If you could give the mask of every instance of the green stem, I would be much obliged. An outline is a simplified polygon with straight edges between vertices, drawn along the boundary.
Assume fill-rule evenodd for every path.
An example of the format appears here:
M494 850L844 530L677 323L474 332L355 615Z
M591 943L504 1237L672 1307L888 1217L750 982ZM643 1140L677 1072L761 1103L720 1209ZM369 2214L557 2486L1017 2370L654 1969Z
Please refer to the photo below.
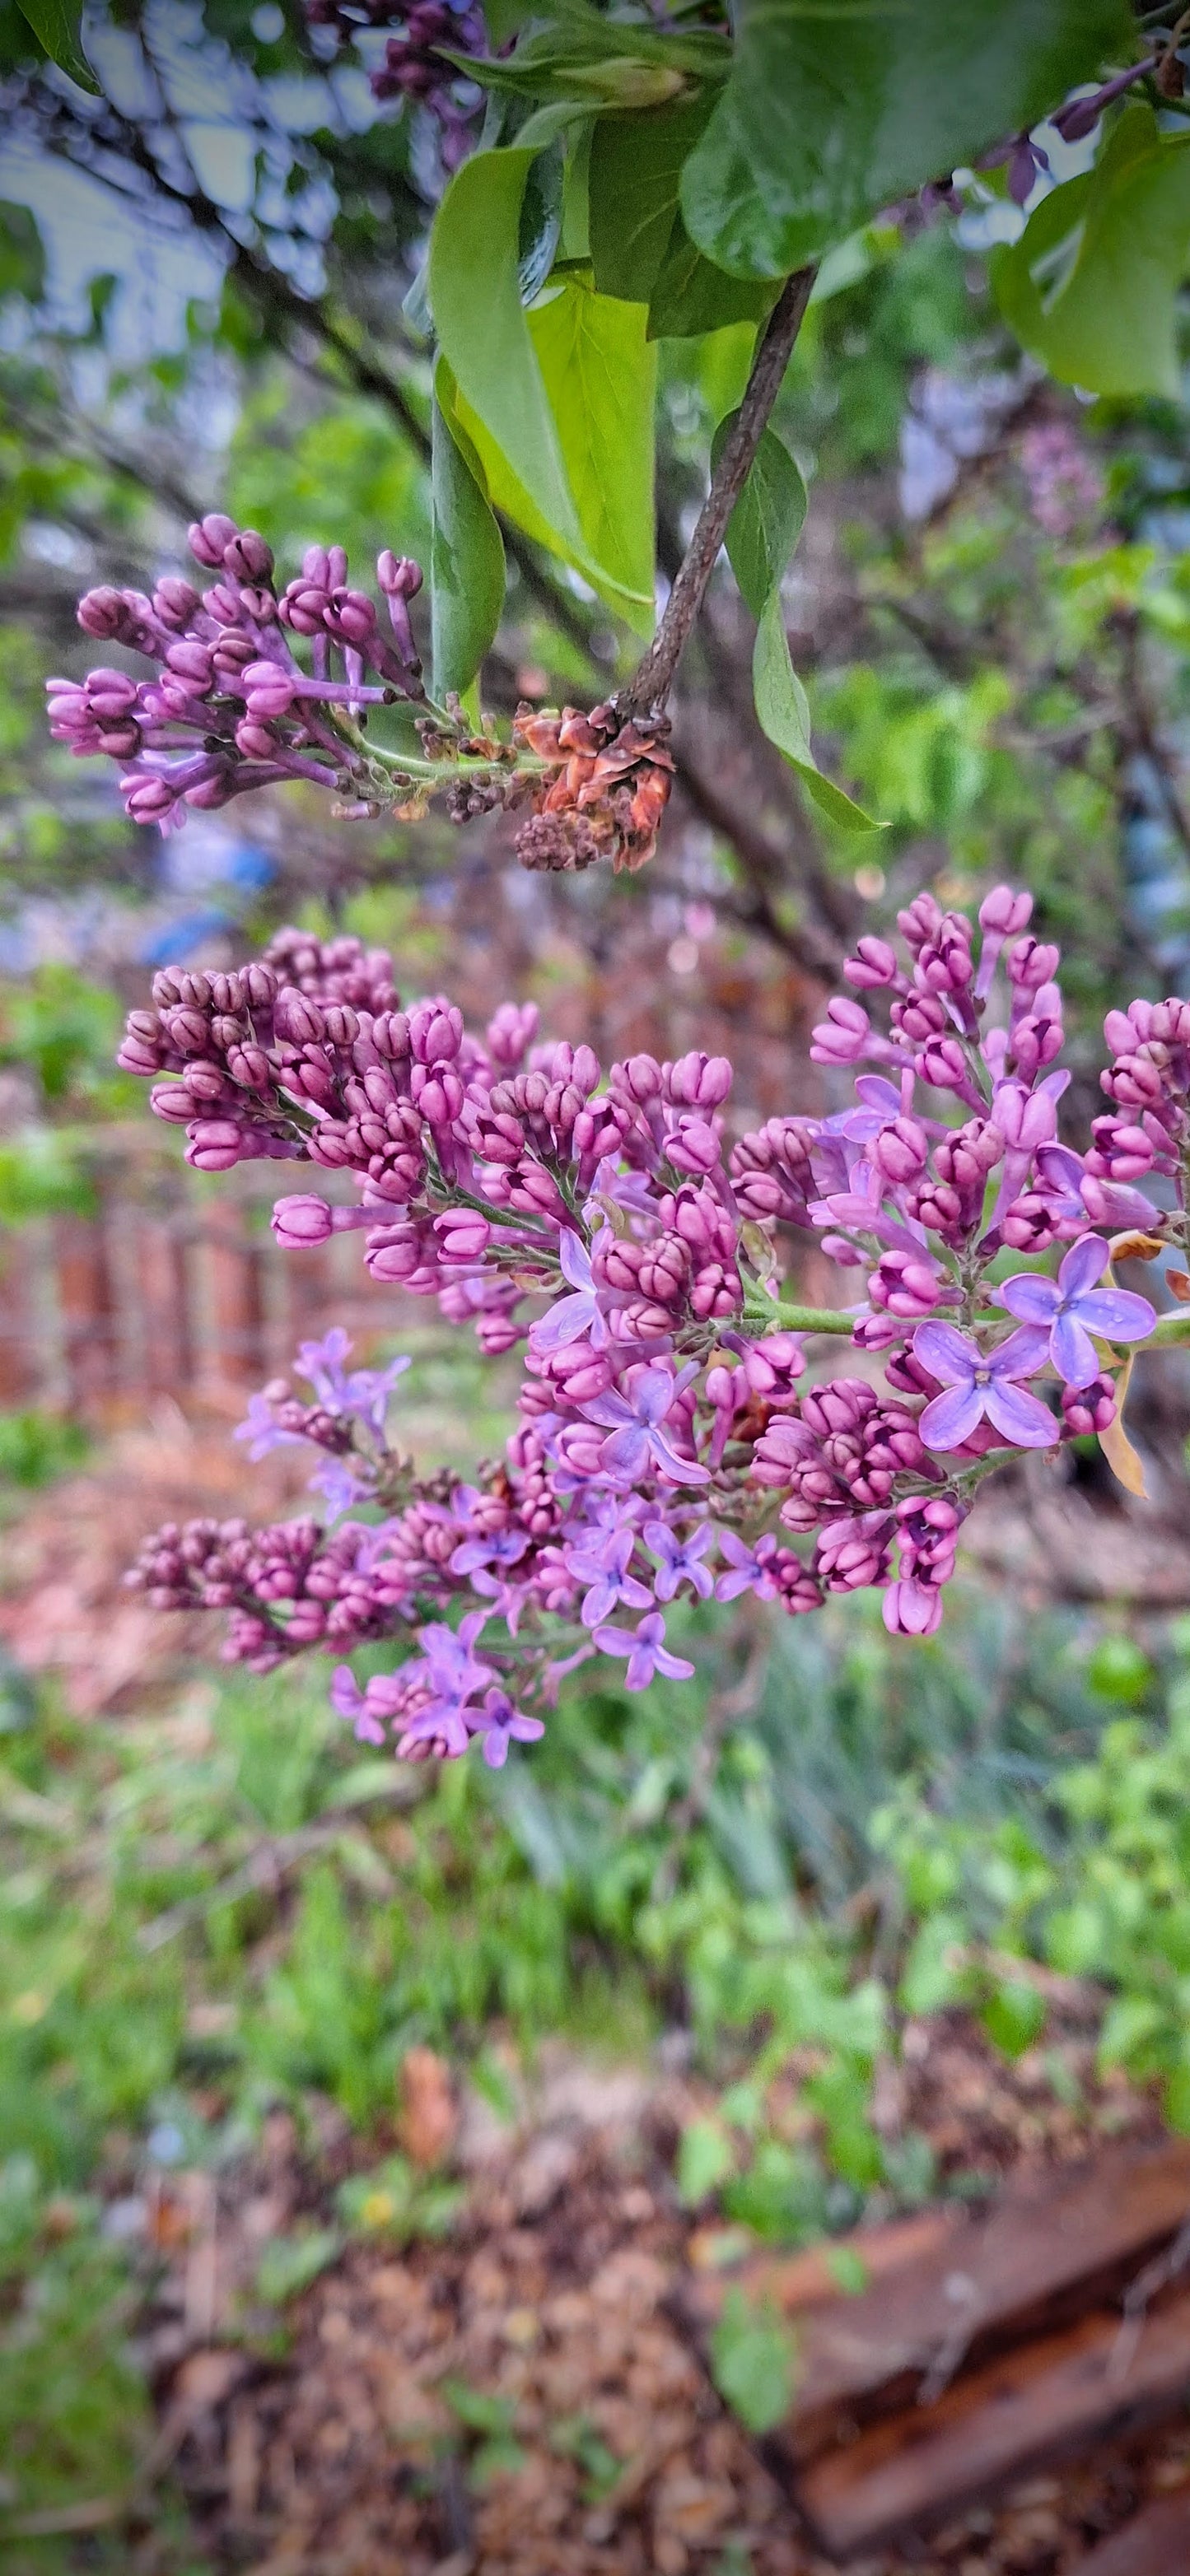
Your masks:
M765 1300L762 1306L746 1306L743 1321L745 1330L758 1326L764 1332L781 1330L852 1337L856 1318L836 1310L815 1308Z
M1167 1313L1161 1316L1143 1348L1170 1348L1190 1345L1190 1305Z

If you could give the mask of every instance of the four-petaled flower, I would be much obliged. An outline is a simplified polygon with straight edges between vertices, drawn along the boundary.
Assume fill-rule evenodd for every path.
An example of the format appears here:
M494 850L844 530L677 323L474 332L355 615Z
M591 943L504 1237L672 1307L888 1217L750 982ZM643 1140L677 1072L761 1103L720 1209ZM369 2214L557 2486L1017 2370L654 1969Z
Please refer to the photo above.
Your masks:
M530 1543L527 1531L510 1526L463 1540L450 1557L451 1571L460 1574L473 1574L477 1569L497 1565L514 1565L521 1559Z
M566 1566L579 1583L589 1586L580 1613L584 1625L594 1629L619 1605L647 1610L652 1605L653 1593L628 1571L637 1536L632 1527L622 1525L608 1535L588 1533L579 1541L568 1545L564 1552Z
M399 1674L373 1676L362 1693L349 1665L343 1664L335 1668L329 1694L330 1702L337 1714L351 1721L357 1739L379 1746L385 1742L385 1721L398 1712L402 1696L403 1676Z
M708 1483L709 1472L700 1462L681 1456L673 1447L661 1428L672 1410L679 1389L670 1368L654 1364L630 1370L620 1390L613 1389L582 1404L581 1411L591 1422L607 1427L611 1435L602 1445L602 1461L608 1472L627 1483L637 1483L653 1465L674 1482Z
M517 1709L504 1689L493 1687L486 1692L481 1711L468 1713L467 1723L472 1733L483 1736L483 1759L491 1768L504 1767L511 1741L532 1742L541 1738L545 1731L543 1722Z
M711 1525L704 1522L681 1540L664 1522L651 1521L645 1524L643 1535L647 1546L660 1561L653 1588L656 1599L667 1603L673 1600L681 1581L688 1580L700 1598L706 1599L712 1596L715 1586L711 1570L701 1560L714 1535Z
M607 1328L599 1307L593 1280L589 1253L573 1230L565 1228L560 1237L559 1260L562 1273L574 1293L555 1302L530 1328L530 1347L544 1357L587 1335L595 1348L603 1347L607 1339Z
M344 1365L353 1345L343 1327L331 1327L319 1342L301 1343L297 1355L297 1368L312 1386L320 1403L330 1412L354 1414L379 1436L383 1429L388 1397L398 1378L412 1365L409 1355L398 1355L384 1369L347 1371Z
M638 1691L648 1687L658 1672L670 1679L692 1678L695 1668L693 1664L667 1650L664 1645L665 1622L660 1613L654 1612L641 1619L634 1632L604 1626L596 1628L593 1641L600 1651L629 1659L625 1679L627 1689Z
M1010 1445L1027 1448L1051 1446L1059 1437L1059 1426L1044 1404L1019 1382L1039 1370L1046 1356L1047 1336L1036 1327L1024 1326L993 1351L984 1354L975 1341L947 1323L927 1322L918 1328L911 1343L915 1357L946 1389L925 1407L917 1427L924 1446L943 1453L963 1446L985 1417Z
M1135 1292L1095 1287L1110 1259L1110 1247L1100 1236L1085 1234L1069 1248L1060 1265L1057 1280L1031 1272L1014 1275L993 1293L996 1302L1031 1328L1044 1330L1048 1336L1048 1355L1067 1386L1078 1391L1092 1384L1100 1372L1101 1361L1091 1338L1093 1334L1116 1344L1142 1340L1153 1328L1157 1317L1150 1302Z
M749 1546L732 1530L723 1527L717 1533L720 1552L727 1560L729 1570L718 1577L715 1586L716 1598L722 1602L730 1601L749 1589L760 1599L770 1600L776 1597L778 1588L770 1568L770 1561L778 1553L778 1542L775 1534L769 1533L761 1537L754 1548Z
M411 1733L422 1738L440 1731L453 1749L465 1749L466 1735L462 1712L481 1689L498 1681L494 1670L472 1656L475 1638L491 1613L486 1610L469 1614L455 1631L443 1623L430 1623L415 1632L423 1655L405 1666L401 1678L409 1689L418 1686L429 1693L428 1705L415 1721Z

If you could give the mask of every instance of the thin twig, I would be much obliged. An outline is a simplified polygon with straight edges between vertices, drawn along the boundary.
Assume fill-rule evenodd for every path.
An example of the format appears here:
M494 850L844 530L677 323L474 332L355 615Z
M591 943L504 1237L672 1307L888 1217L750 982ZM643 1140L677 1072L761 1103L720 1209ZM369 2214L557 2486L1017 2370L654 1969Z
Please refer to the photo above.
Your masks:
M749 381L652 643L627 686L616 698L617 710L624 719L648 715L664 707L682 653L699 612L733 510L754 461L804 317L816 271L806 266L791 275L774 307L756 355Z

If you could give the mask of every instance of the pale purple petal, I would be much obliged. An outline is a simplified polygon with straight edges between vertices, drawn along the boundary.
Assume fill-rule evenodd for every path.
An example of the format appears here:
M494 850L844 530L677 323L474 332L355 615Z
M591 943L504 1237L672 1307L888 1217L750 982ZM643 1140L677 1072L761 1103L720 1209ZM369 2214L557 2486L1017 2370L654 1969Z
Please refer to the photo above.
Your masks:
M593 1294L589 1291L560 1299L531 1325L529 1337L532 1348L536 1353L548 1355L578 1339L589 1329L597 1311Z
M666 1677L676 1679L684 1679L693 1677L695 1670L693 1663L674 1654L662 1646L657 1646L653 1651L653 1661L657 1670Z
M339 1716L354 1719L364 1707L363 1698L350 1667L344 1664L336 1667L332 1677L329 1695L331 1705Z
M1008 1442L1017 1447L1049 1447L1059 1438L1059 1427L1041 1400L1017 1384L1002 1381L989 1386L985 1392L985 1409L988 1419Z
M559 1262L564 1277L572 1288L591 1294L593 1285L590 1258L577 1235L568 1227L562 1231L559 1247Z
M1077 1389L1089 1386L1099 1373L1099 1360L1093 1344L1079 1317L1070 1310L1056 1316L1050 1339L1050 1355L1054 1366L1068 1388Z
M1108 1263L1110 1256L1109 1246L1100 1236L1088 1233L1077 1240L1066 1253L1059 1267L1058 1283L1064 1298L1068 1301L1080 1296L1087 1290L1093 1288Z
M638 1419L652 1428L663 1422L673 1405L675 1390L674 1378L669 1370L657 1368L645 1368L633 1383L631 1399L633 1409Z
M643 1425L635 1421L631 1421L612 1433L602 1446L601 1458L609 1472L636 1481L646 1472L650 1453L650 1434Z
M1128 1342L1142 1339L1153 1330L1156 1320L1155 1310L1147 1299L1137 1293L1114 1289L1083 1292L1077 1303L1078 1319L1088 1330L1114 1342Z
M1044 1274L1013 1274L994 1292L995 1302L1014 1316L1029 1324L1048 1327L1061 1302L1061 1293L1056 1282Z
M617 1390L609 1389L605 1393L584 1402L579 1408L585 1417L599 1425L615 1430L622 1426L639 1427L636 1411Z
M601 1652L618 1656L629 1656L635 1651L636 1641L633 1633L602 1625L595 1629L593 1642Z
M453 1572L464 1575L473 1573L476 1569L489 1564L492 1554L492 1549L489 1541L477 1538L463 1542L451 1553L450 1566Z
M675 1481L690 1484L702 1484L709 1481L709 1470L699 1462L682 1457L670 1444L660 1431L653 1430L647 1436L654 1459L668 1477ZM605 1445L605 1457L611 1444Z
M944 1452L963 1445L977 1427L983 1415L985 1390L970 1384L954 1386L928 1404L920 1418L918 1428L923 1444L932 1450Z
M924 1367L944 1385L957 1387L970 1384L982 1360L976 1345L952 1326L941 1323L925 1323L913 1334L912 1349Z
M986 1362L993 1380L1007 1380L1032 1375L1044 1365L1049 1349L1049 1332L1043 1327L1030 1324L1022 1326L1005 1340Z

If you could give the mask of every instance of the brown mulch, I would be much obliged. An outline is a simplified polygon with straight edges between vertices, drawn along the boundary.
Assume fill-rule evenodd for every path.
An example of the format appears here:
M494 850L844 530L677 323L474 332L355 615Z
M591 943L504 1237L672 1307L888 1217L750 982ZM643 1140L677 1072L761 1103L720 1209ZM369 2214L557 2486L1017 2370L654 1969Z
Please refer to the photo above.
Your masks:
M445 2243L357 2242L287 2309L288 2349L276 2349L275 2321L254 2305L253 2277L266 2240L331 2216L333 2184L362 2162L359 2144L328 2106L318 2149L302 2148L290 2116L274 2112L252 2161L220 2176L182 2175L148 2195L143 2226L166 2266L145 2306L144 2345L159 2397L158 2467L172 2464L213 2569L270 2576L627 2576L825 2576L827 2563L800 2536L788 2501L715 2395L666 2303L684 2267L713 2251L713 2231L679 2207L670 2176L679 2125L703 2104L685 2079L594 2068L547 2048L539 2064L531 2114L515 2130L502 2128L478 2096L467 2096L453 2160L468 2184L465 2212ZM945 2174L980 2169L1005 2181L1093 2150L1097 2138L1159 2134L1152 2103L1119 2084L1096 2084L1086 2034L1070 2024L1055 2045L1069 2076L1086 2088L1081 2111L1058 2099L1040 2052L1009 2068L960 2014L911 2029L903 2098L884 2111L927 2129ZM1150 2498L1190 2478L1190 2430L1183 2426L1026 2485L995 2510L972 2511L916 2551L853 2561L856 2576L1069 2576L1084 2551ZM511 2455L485 2457L486 2427L467 2427L449 2396L458 2387L502 2402Z

